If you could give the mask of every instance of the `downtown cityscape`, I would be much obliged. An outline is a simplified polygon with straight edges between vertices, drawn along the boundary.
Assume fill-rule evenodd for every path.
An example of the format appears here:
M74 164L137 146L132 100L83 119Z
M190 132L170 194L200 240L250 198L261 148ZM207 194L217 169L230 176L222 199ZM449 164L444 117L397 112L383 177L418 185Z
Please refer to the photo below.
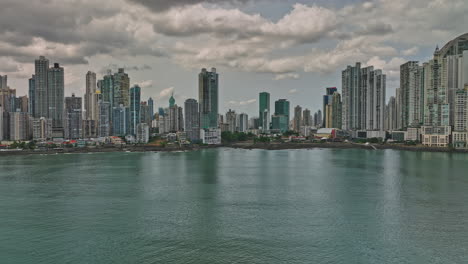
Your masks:
M332 263L355 264L451 264L468 263L468 0L9 0L0 1L0 264L103 264L206 263L299 264Z
M248 134L255 137L268 138L286 134L289 141L322 140L340 141L351 139L375 139L380 141L420 144L431 147L468 148L468 34L464 34L435 49L432 59L426 62L408 61L400 66L400 87L395 89L397 94L386 99L386 73L371 66L363 67L360 62L342 69L341 88L331 87L323 89L323 108L312 111L299 105L293 107L287 98L271 98L268 90L258 95L258 115L249 117L247 113L240 113L233 109L224 114L219 111L219 91L222 87L222 74L215 69L202 69L198 76L198 98L190 98L177 103L172 95L166 105L157 106L151 97L146 100L141 96L140 85L132 85L130 76L121 67L114 73L110 70L102 77L90 71L83 75L86 91L84 95L65 96L64 68L58 63L52 63L42 55L34 61L35 74L29 79L29 91L27 95L17 96L15 88L8 85L8 75L0 76L0 139L10 145L18 141L34 141L40 144L67 144L84 146L100 144L147 143L156 135L160 139L181 144L200 143L211 145L221 144L223 132Z

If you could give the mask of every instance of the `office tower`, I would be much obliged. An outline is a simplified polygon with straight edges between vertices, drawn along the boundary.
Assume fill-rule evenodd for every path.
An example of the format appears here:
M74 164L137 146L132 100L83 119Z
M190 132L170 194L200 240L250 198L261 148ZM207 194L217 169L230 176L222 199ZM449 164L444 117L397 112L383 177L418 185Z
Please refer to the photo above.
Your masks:
M99 110L98 113L98 120L83 120L82 131L82 137L85 138L96 138L98 135L98 128L99 114ZM99 102L98 104L98 111L99 109Z
M285 99L280 99L276 101L275 102L275 110L274 115L272 118L272 128L275 132L279 132L278 131L283 133L289 130L290 110L290 102Z
M346 130L359 130L363 129L383 131L384 126L385 92L386 88L386 75L380 70L376 70L371 66L362 69L359 62L354 66L348 66L342 73L342 127Z
M294 109L294 114L293 129L295 132L299 132L302 122L302 109L298 104Z
M140 107L141 93L141 89L137 84L130 89L130 134L135 135L136 135L136 128L138 124L139 124L141 119L140 114Z
M150 108L147 102L141 102L140 105L140 122L143 123L148 124L151 128L151 117Z
M35 60L35 71L34 78L35 90L35 109L34 113L36 118L44 117L48 118L49 116L48 93L47 95L48 87L48 82L49 76L48 78L49 68L49 62L44 56L40 56L38 60Z
M102 101L102 100L98 102L99 112L98 129L97 133L99 137L106 137L110 136L111 131L110 122L111 118L110 113L110 102Z
M49 139L52 138L52 120L44 117L40 117L42 118L34 118L32 121L32 135L34 140L40 140L44 141Z
M226 114L226 122L228 126L228 131L233 132L237 131L236 130L237 116L234 110L229 109L229 110Z
M8 88L7 83L8 83L7 80L7 78L8 80L7 75L3 75L5 76L0 75L0 90L2 90Z
M98 120L98 103L96 75L94 72L88 71L86 75L86 90L84 99L85 101L85 108L86 114L85 119L88 120Z
M261 92L259 95L259 114L260 122L261 126L264 131L268 131L269 130L269 126L270 104L270 94L267 92Z
M305 126L312 126L312 118L311 113L309 109L304 109L303 112L302 121L302 125Z
M200 128L199 107L198 102L194 99L187 99L184 104L185 116L185 130L187 134L187 138L191 141L196 141L200 139Z
M183 131L184 122L183 119L183 110L182 108L177 106L174 101L174 104L168 108L168 112L169 126L169 130L170 132L174 132Z
M169 107L171 107L175 106L175 101L174 94L172 93L170 98L169 99Z
M109 70L105 76L104 75L103 80L98 81L98 87L100 91L100 96L102 101L105 102L109 102L112 107L114 104L114 78L110 70Z
M199 93L200 121L200 125L201 129L212 128L218 128L218 101L219 77L214 67L210 73L204 67L199 75Z
M148 100L149 111L151 118L151 120L154 120L154 102L152 98L150 97Z
M52 119L53 129L57 128L58 131L63 130L63 124L64 102L64 68L60 67L59 63L54 63L54 67L50 68L48 71L47 90L48 118ZM37 79L36 82L37 85Z
M128 134L129 128L130 118L130 114L129 107L125 107L122 103L119 107L114 107L113 109L112 134L115 136L125 136Z
M82 134L82 97L76 97L73 93L72 96L65 98L65 138L70 139L77 139L81 138Z
M113 94L114 98L112 103L113 103L112 107L119 107L120 105L121 104L125 106L129 106L129 98L130 80L128 74L126 73L125 72L123 68L119 68L117 74L116 72L113 76Z
M332 101L332 97L335 92L337 92L337 88L335 87L327 87L326 89L326 93L323 97L323 113L325 117L328 116L332 116L328 113L327 112L327 105L331 105ZM331 127L331 123L327 125L326 123L327 119L325 118L323 121L325 122L321 125L324 127Z
M21 111L19 112L24 112L29 113L29 100L27 96L22 96L16 99L18 103L16 105L16 109L18 109Z
M35 103L36 99L35 88L35 75L31 75L33 76L30 78L28 83L29 85L28 93L29 97L29 105L28 107L30 116L32 117L36 116L35 113Z
M329 107L329 114L331 121L331 128L336 128L341 129L342 127L342 107L341 94L337 92L334 92L331 101L331 106L327 106Z
M27 140L30 138L29 129L29 114L25 112L13 112L9 113L9 138L11 141L18 140Z

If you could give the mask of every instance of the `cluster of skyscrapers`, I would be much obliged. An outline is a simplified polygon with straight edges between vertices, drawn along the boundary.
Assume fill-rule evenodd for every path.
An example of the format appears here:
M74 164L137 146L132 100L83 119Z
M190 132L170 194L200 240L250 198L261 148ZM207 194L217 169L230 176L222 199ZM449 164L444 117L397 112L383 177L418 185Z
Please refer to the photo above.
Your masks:
M251 132L257 134L277 134L291 130L308 137L316 128L338 129L351 138L371 137L418 141L428 146L446 146L450 144L462 148L468 147L468 33L448 42L441 50L437 47L430 61L420 64L416 61L409 61L400 66L400 86L386 104L386 74L372 66L362 67L358 61L354 66L347 66L341 73L342 88L340 94L335 86L326 88L323 97L323 108L313 112L300 106L294 107L292 117L290 113L290 102L285 99L277 99L272 106L269 92L260 92L258 103L258 116L249 118L246 113L238 113L231 109L224 115L219 115L219 76L214 67L209 71L203 68L198 76L198 100L191 98L186 100L183 105L177 105L174 96L170 97L167 107L161 107L155 113L154 102L150 97L147 101L141 101L141 88L137 85L130 87L130 78L123 68L114 73L108 71L100 80L93 71L86 74L84 105L81 97L64 97L64 69L57 63L49 66L49 60L42 56L35 60L35 73L29 80L29 96L16 97L16 91L8 86L7 76L0 76L0 139L19 140L45 140L58 138L67 139L122 137L138 142L147 142L151 131L191 142L203 142L209 144L220 144L222 131L239 132Z

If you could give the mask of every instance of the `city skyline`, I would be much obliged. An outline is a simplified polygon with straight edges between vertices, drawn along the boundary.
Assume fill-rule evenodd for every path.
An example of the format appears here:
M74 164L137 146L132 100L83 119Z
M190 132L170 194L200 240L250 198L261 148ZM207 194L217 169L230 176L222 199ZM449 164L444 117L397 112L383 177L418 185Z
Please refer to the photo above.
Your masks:
M325 87L340 87L340 72L343 65L350 65L359 60L365 66L373 65L387 73L387 99L394 94L399 82L399 66L406 61L427 61L436 45L442 46L446 41L464 33L467 17L462 15L467 8L462 1L385 1L373 2L351 1L231 1L195 1L193 5L182 4L187 1L157 1L146 9L140 0L103 2L98 6L86 1L51 1L42 5L6 0L0 14L2 24L1 59L5 62L0 67L0 74L9 76L10 85L18 90L18 94L27 94L28 79L34 72L30 60L44 54L51 62L59 62L65 69L66 96L84 93L85 88L82 75L89 70L101 75L110 67L114 72L123 67L133 76L132 84L139 84L144 98L153 97L156 105L163 104L174 89L177 101L197 97L193 82L200 67L215 67L224 74L220 84L220 113L232 108L251 114L256 113L257 92L268 91L273 99L288 96L292 105L302 105L312 109L319 109L322 105L321 99L315 96ZM71 10L80 7L90 17L81 17ZM30 14L27 20L17 22L18 14ZM175 17L182 14L184 18L179 25L175 23ZM131 21L130 17L138 13L137 19ZM189 42L193 48L189 49L183 42ZM205 45L205 40L212 38L212 42ZM58 22L48 23L49 17ZM366 25L367 21L373 21L372 26ZM397 19L407 13L404 20ZM204 13L204 18L195 14ZM254 43L255 38L262 47ZM218 18L225 18L217 23Z

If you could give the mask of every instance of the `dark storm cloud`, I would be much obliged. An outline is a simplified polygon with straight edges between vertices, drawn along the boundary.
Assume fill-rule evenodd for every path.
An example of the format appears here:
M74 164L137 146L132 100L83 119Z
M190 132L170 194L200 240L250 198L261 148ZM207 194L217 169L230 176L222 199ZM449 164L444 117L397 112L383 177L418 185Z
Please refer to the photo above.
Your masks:
M140 4L156 12L162 12L174 7L178 7L182 6L198 4L202 3L215 4L245 4L254 0L127 0L127 1Z

